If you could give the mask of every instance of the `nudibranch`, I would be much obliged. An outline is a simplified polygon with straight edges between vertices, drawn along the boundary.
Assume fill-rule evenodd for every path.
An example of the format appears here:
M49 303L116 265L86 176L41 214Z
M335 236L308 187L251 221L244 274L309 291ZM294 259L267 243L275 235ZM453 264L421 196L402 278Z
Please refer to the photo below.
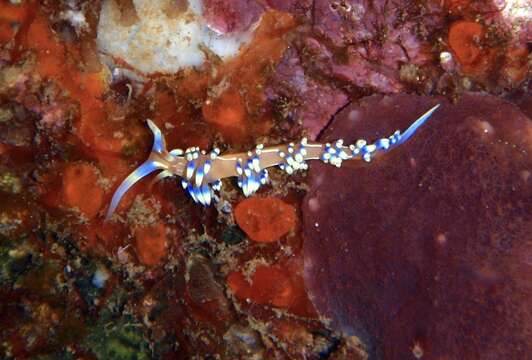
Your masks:
M326 144L310 142L305 138L295 143L266 147L262 144L257 145L253 151L223 155L218 148L212 149L209 153L196 147L192 147L185 150L179 149L167 150L164 138L160 130L150 119L146 121L153 134L154 140L151 153L146 161L137 168L119 185L112 198L106 217L107 220L112 216L125 193L137 182L151 173L159 171L155 181L170 177L180 177L182 186L196 203L209 206L215 198L213 192L221 190L221 179L229 177L238 177L238 185L246 197L253 195L258 189L268 181L268 168L276 166L290 174L298 170L307 170L307 160L320 160L325 163L340 167L343 161L361 160L369 163L374 157L387 152L406 142L430 117L440 105L436 105L420 117L403 133L398 130L388 137L379 139L371 144L361 139L350 145L345 145L342 139Z

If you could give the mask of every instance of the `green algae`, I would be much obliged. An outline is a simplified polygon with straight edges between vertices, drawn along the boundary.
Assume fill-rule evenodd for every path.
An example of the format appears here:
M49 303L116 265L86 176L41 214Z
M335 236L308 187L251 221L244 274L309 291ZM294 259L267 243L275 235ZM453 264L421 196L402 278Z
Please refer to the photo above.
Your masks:
M246 237L242 230L236 225L231 225L224 229L224 230L221 236L221 238L224 242L225 244L230 245L236 245L242 242Z
M104 314L96 324L88 329L88 334L83 342L83 346L88 349L99 359L119 360L134 359L142 360L143 359L149 359L149 342L145 339L145 335L143 331L143 325L137 321L135 317L129 314L123 315L117 319L111 320Z
M18 282L20 278L34 267L38 265L38 261L35 255L36 251L31 245L26 237L22 237L11 240L5 237L0 237L0 285L13 285Z
M5 171L5 172L0 173L0 190L9 193L15 194L19 194L22 190L22 183L19 177L18 177L13 173L9 171Z

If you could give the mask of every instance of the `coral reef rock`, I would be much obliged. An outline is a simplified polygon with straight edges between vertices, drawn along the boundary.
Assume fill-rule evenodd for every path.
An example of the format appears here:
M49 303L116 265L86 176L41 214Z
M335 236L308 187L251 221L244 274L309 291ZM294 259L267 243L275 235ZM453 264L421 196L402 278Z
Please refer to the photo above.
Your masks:
M222 58L229 58L238 54L241 45L250 40L252 31L233 32L232 30L242 30L249 27L254 20L258 20L258 13L250 18L232 19L228 25L226 18L215 18L212 14L211 7L207 7L207 13L203 14L203 4L200 0L180 1L182 6L165 1L156 1L134 0L127 8L111 0L107 0L103 4L98 27L98 44L101 52L108 54L123 60L133 67L145 73L171 73L185 67L200 66L205 59L204 48ZM225 37L224 33L232 33ZM241 21L247 22L241 26Z

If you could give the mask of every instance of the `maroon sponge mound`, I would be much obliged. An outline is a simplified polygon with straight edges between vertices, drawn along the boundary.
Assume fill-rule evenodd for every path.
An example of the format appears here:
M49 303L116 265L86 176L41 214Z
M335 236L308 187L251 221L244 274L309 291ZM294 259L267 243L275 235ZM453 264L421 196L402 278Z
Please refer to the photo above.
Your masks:
M421 356L425 359L526 359L532 354L532 160L532 123L516 106L489 95L465 94L453 104L445 100L411 95L375 96L367 98L342 110L322 136L323 142L343 137L350 144L360 138L372 140L391 134L396 129L404 130L419 116L437 103L443 105L410 141L367 166L337 169L322 163L311 166L311 188L304 202L304 248L306 285L319 314L331 319L333 328L361 337L373 357L388 359L407 359Z

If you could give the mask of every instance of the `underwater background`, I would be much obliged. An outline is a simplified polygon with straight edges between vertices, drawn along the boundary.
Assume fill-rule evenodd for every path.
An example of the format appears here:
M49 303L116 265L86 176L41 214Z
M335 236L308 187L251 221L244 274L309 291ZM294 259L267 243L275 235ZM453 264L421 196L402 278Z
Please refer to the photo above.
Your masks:
M532 6L528 0L0 0L0 359L532 359L532 94L531 90ZM118 185L150 156L153 142L147 119L159 128L169 149L219 149L222 156L251 151L259 144L274 148L307 138L310 143L373 141L404 130L438 103L439 107L407 142L369 162L345 159L339 168L318 160L308 161L309 169L292 173L270 167L268 181L254 194L246 198L236 177L224 177L211 206L201 206L184 189L178 176L156 181L151 175L129 188L111 218L105 216Z

